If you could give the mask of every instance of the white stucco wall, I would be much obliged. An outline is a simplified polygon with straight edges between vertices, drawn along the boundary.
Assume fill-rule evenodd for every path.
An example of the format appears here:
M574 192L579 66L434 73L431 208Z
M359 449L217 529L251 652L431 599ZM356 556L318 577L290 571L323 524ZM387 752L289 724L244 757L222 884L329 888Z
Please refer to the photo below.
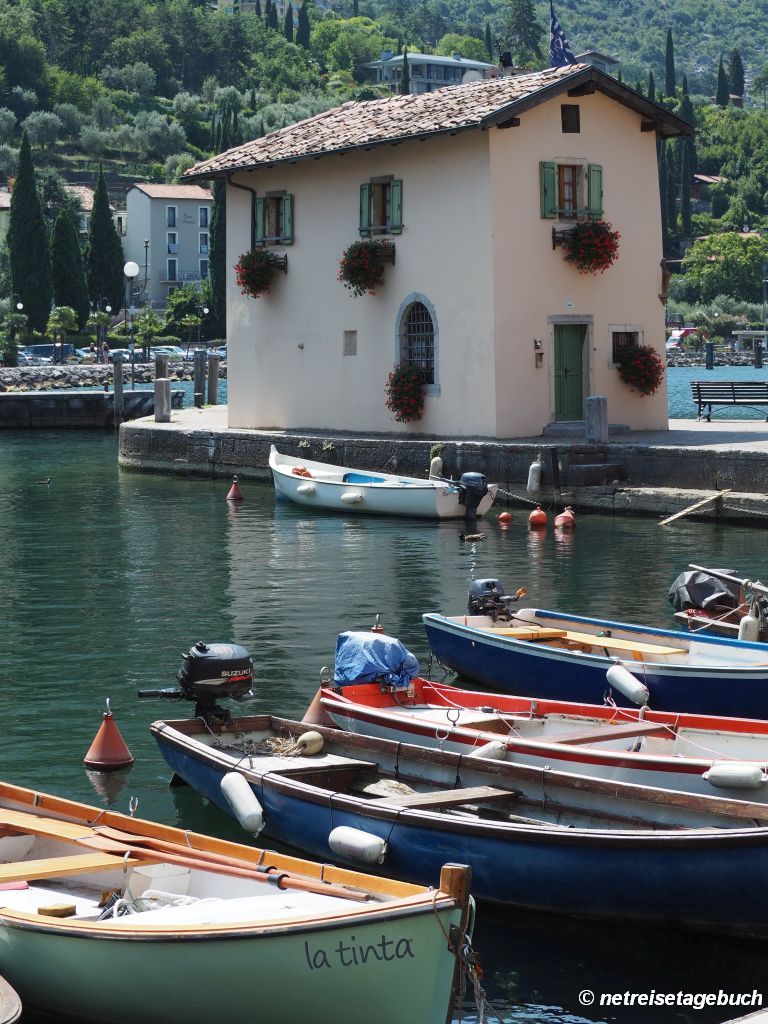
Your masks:
M607 397L609 421L641 429L660 429L668 426L666 384L653 396L641 396L621 382L611 360L611 327L642 331L642 343L654 345L664 358L664 307L660 301L662 247L655 132L640 132L641 115L598 93L574 99L564 95L523 114L519 127L489 132L491 159L491 201L494 212L493 247L497 406L496 437L533 436L554 420L554 320L567 318L590 324L584 354L585 393ZM552 249L552 227L567 228L570 223L540 218L539 161L594 163L603 166L603 215L621 234L618 260L599 275L582 274L564 259L564 248ZM580 134L562 134L560 103L580 105ZM542 367L535 369L534 338L543 340Z
M495 429L490 286L488 163L486 133L474 132L450 138L405 144L237 175L234 180L264 192L284 189L294 195L294 244L274 249L288 254L288 274L277 273L270 295L255 299L240 295L231 269L228 298L229 425L268 428L305 427L435 434L492 435ZM337 280L338 262L346 246L358 239L359 185L374 176L390 174L403 181L403 233L394 237L397 264L385 267L385 286L375 295L356 298ZM397 345L398 313L406 298L421 295L433 306L437 320L439 396L427 396L423 419L415 424L397 424L384 404L386 377L399 358ZM227 256L230 269L250 244L250 195L230 186L227 195ZM343 333L358 331L357 356L343 356Z

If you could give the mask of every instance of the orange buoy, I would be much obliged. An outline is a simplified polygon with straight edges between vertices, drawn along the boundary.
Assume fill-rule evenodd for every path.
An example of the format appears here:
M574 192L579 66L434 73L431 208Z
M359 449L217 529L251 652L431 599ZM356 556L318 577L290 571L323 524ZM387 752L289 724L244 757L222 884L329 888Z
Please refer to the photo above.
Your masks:
M575 519L572 507L567 506L562 513L555 517L554 524L557 527L568 529L575 529Z
M546 526L547 522L547 514L538 504L535 510L530 513L528 521L531 528L541 528Z
M381 634L385 633L384 627L380 623L380 613L376 613L375 618L374 624L370 628L370 632Z
M513 517L511 513L507 511L499 513L498 520L500 524L506 524L512 521Z
M84 759L84 763L87 767L107 771L126 767L133 764L134 759L123 738L111 714L108 698L106 703L107 709L103 716L103 720Z
M238 482L238 477L235 475L231 486L227 495L227 501L240 501L244 500Z

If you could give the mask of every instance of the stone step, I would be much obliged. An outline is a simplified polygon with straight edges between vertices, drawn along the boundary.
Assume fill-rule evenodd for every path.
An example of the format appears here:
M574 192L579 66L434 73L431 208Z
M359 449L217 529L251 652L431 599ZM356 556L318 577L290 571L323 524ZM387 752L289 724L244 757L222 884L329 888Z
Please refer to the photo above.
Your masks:
M622 481L626 479L626 472L620 464L607 462L596 464L573 464L562 469L560 476L561 487L605 486L617 481Z
M543 430L543 435L549 437L586 437L586 421L557 421L546 426ZM616 435L629 433L629 426L625 424L609 424L608 431L610 435Z

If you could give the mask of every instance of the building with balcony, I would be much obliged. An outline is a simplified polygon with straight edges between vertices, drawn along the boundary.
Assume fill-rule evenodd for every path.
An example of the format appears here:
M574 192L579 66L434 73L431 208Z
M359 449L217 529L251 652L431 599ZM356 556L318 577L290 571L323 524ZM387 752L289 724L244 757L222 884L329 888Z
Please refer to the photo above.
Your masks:
M407 53L411 94L418 94L473 81L478 81L491 77L495 77L498 73L497 65L468 59L456 54L449 56L428 55L419 53ZM403 68L404 55L397 55L389 51L383 51L379 60L371 62L365 65L372 82L388 88L394 92L399 92Z
M124 250L126 259L137 263L140 268L139 283L146 277L147 284L144 296L148 302L164 305L169 293L181 284L188 282L199 284L208 275L212 197L210 192L199 185L137 183L127 192Z

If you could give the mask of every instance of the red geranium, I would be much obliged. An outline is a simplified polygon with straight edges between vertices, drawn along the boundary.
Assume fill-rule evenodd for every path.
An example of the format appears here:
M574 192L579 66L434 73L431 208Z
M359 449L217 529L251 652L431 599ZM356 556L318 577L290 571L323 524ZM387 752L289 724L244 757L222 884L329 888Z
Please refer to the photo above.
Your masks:
M418 421L423 415L425 378L422 371L408 366L396 366L388 377L386 387L386 407L393 413L395 421L402 422Z
M269 292L275 268L272 259L272 255L268 250L261 248L255 248L241 255L240 260L235 266L236 280L242 294L257 298Z
M621 380L633 389L644 395L653 395L659 388L663 380L664 372L664 363L655 349L647 345L642 346L630 346L622 353L619 363L619 375Z
M363 240L352 243L345 251L339 263L338 279L357 297L366 293L375 294L375 290L384 284L384 265L387 260L392 261L394 246L390 242L374 240Z
M581 273L599 274L609 268L617 258L619 246L620 233L614 229L610 223L604 220L585 220L576 224L568 233L566 261L574 264Z

